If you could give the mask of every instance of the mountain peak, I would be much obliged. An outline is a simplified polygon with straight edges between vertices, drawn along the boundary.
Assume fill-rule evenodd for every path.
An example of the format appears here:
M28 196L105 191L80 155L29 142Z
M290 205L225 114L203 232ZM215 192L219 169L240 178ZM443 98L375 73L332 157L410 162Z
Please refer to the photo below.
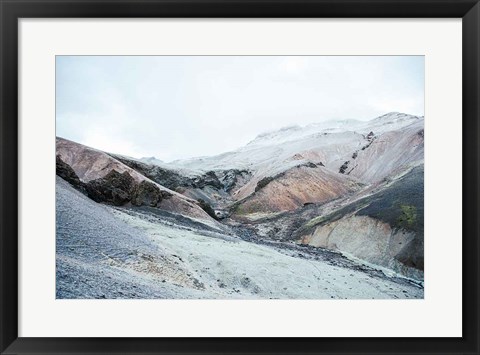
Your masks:
M389 112L370 121L371 122L377 122L396 121L411 120L415 119L419 119L421 117L399 112Z
M277 144L306 137L315 134L324 132L331 133L339 133L349 131L366 131L367 134L372 127L382 131L386 129L395 129L407 125L416 120L420 119L420 117L398 112L390 112L369 121L361 121L353 119L344 119L323 121L309 124L304 126L296 125L291 125L275 130L268 131L260 134L246 145L250 146L255 145Z
M148 164L157 165L164 163L162 160L155 158L157 157L152 156L150 157L143 157L139 159L140 161Z

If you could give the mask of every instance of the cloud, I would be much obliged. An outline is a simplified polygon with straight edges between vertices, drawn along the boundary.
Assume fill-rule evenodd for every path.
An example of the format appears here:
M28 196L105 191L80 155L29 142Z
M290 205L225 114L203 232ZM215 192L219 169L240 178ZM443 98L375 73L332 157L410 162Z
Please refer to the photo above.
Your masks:
M282 59L281 60L279 66L279 70L284 73L291 74L298 74L303 71L307 69L308 63L308 57L304 56L289 56Z
M188 157L218 154L242 146L261 132L295 124L303 125L324 120L354 118L364 120L373 118L390 111L396 111L423 115L424 93L424 57L367 57L275 56L207 57L183 56L179 57L61 56L57 58L57 118L57 135L104 150L136 157L153 156L166 161Z

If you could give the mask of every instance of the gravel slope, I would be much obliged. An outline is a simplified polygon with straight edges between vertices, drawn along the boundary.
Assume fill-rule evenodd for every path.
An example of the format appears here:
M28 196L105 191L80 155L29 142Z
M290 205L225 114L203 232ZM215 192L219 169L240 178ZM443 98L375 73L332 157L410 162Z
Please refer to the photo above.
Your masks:
M208 230L199 230L193 221L190 225L187 220L179 226L173 218L138 209L116 208L95 203L78 192L62 179L57 177L57 251L56 298L221 298L259 299L277 298L284 299L379 298L423 298L423 288L403 279L388 277L382 273L351 262L339 255L319 249L315 251L290 244L260 244Z

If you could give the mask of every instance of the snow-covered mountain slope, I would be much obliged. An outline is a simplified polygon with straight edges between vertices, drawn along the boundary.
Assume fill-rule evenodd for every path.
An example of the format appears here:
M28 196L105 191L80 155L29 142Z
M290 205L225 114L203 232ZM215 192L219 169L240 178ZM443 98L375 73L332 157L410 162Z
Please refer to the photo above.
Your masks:
M349 162L345 173L355 177L366 183L373 183L393 174L397 174L409 168L423 163L424 159L424 122L422 118L404 127L375 135L368 147L354 152L351 157L344 160Z
M181 167L196 170L205 170L248 169L260 172L278 173L285 165L288 169L288 162L295 160L307 160L315 163L320 161L328 167L336 170L340 161L367 145L370 141L367 137L371 131L377 137L387 132L400 130L415 123L423 122L423 118L399 113L391 113L366 122L351 120L322 122L318 124L313 124L303 127L296 126L288 127L272 132L262 134L245 146L235 151L225 153L217 156L195 158L169 163L173 167Z
M154 165L161 165L165 163L163 161L156 158L152 156L153 157L143 157L139 159L142 163L143 162L147 164Z
M310 124L303 127L299 126L289 126L276 131L267 132L259 135L247 145L250 146L269 145L280 144L296 140L303 139L307 137L321 133L339 133L351 131L366 134L373 130L379 134L389 131L399 129L408 125L422 118L420 117L396 112L392 112L366 122L353 119L343 120L332 120L319 123Z
M392 174L401 172L404 168L417 165L423 161L423 130L424 118L398 113L391 113L366 122L351 120L314 124L303 127L295 126L260 135L247 145L237 150L212 157L195 158L171 163L172 168L181 168L196 171L220 171L228 169L240 169L249 171L253 174L250 181L232 192L236 200L244 199L253 193L258 182L265 178L278 176L297 166L308 163L321 164L333 173L347 175L361 183L369 184L380 180Z

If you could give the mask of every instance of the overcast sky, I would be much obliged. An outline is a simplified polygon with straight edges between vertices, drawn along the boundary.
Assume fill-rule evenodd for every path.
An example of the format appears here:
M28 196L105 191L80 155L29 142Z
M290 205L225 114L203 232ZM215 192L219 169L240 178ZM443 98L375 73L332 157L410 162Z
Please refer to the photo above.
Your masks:
M295 124L301 125L333 119L350 119L369 120L391 111L420 115L424 115L424 56L331 57L315 56L304 57L262 56L160 56L156 57L124 56L56 56L56 127L58 136L106 151L137 157L154 156L164 161L216 154L235 149L247 143L260 133Z

